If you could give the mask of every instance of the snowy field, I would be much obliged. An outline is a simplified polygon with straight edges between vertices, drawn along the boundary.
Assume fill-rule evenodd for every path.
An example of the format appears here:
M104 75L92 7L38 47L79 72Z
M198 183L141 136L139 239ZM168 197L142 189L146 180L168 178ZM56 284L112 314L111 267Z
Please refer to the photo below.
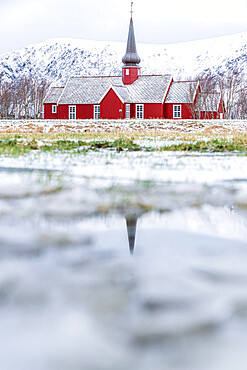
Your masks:
M0 337L0 369L9 370L136 370L246 370L247 311L247 156L234 153L135 152L102 150L81 154L69 152L40 152L36 150L17 157L1 154L0 159ZM247 122L234 121L194 122L155 121L131 122L121 122L128 131L142 126L175 130L206 130L209 126L219 132L245 131ZM54 132L68 128L64 122L16 122L0 122L0 132L33 132ZM68 124L72 133L103 128L97 122L75 122ZM118 121L109 123L110 127L118 130Z
M141 120L136 120L69 120L0 120L0 132L13 133L17 132L26 133L34 132L35 133L49 133L66 132L73 133L96 132L112 132L118 130L130 132L141 130L179 131L180 132L196 132L203 133L208 131L217 133L240 132L247 132L247 120L154 120Z

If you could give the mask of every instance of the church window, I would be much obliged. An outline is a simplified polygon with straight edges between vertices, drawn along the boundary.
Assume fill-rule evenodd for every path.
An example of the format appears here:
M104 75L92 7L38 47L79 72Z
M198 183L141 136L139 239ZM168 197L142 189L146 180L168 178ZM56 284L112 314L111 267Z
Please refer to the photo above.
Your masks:
M144 117L144 105L142 104L137 104L136 107L136 118L138 118L143 119Z
M129 119L130 117L130 104L126 104L126 119Z
M71 120L76 119L76 106L69 106L69 119Z
M52 113L57 113L57 106L56 105L52 105Z
M100 105L94 105L94 119L100 119Z
M174 105L173 108L173 118L181 118L181 105Z
M129 75L129 69L126 69L126 75Z

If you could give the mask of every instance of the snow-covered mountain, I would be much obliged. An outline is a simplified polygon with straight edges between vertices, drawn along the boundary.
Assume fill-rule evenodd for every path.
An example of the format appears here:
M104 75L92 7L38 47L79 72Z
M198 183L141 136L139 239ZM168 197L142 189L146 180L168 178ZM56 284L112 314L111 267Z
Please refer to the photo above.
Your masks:
M2 71L7 78L14 78L25 75L34 75L47 78L56 85L63 85L70 75L120 75L122 64L121 60L126 48L126 43L91 41L76 39L52 39L41 43L30 45L23 49L11 52L0 56L0 74ZM176 78L187 78L203 71L210 69L217 71L227 68L233 68L237 67L244 70L247 75L247 32L227 36L175 44L160 45L156 44L137 44L138 53L141 58L141 62L142 74L165 74L170 73Z

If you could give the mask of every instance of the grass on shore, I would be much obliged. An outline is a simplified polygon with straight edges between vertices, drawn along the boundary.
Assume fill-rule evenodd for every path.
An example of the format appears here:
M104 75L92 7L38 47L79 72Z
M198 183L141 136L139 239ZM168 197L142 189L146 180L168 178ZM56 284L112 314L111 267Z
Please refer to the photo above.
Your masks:
M120 139L141 140L141 139L160 140L166 140L199 141L204 139L208 140L219 139L227 140L231 138L235 141L243 141L247 142L247 133L241 133L239 132L235 133L229 132L221 133L201 132L193 133L170 130L142 130L134 131L130 133L119 130L104 132L96 132L74 133L67 132L47 133L32 133L34 132L26 133L22 132L16 133L12 133L0 132L0 139L8 139L21 138L29 141L34 140L77 140L112 141Z
M114 132L106 133L92 133L76 134L66 133L46 134L42 133L34 134L29 134L25 133L21 134L0 134L0 154L16 156L24 154L31 151L50 152L63 152L70 151L73 153L86 153L89 151L98 151L102 149L106 149L113 150L117 152L126 151L171 151L194 152L237 152L247 155L247 134L243 133L231 134L196 134L172 132L164 132L142 131L135 133ZM169 140L169 144L160 145L156 147L153 144L162 140ZM146 143L141 144L143 139ZM138 144L134 141L138 140Z

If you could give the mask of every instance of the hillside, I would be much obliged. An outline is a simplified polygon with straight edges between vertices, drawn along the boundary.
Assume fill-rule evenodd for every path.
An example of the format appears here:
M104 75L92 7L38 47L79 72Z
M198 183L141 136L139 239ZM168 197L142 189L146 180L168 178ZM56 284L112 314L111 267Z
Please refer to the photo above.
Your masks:
M17 78L22 75L27 75L31 74L46 78L58 85L63 85L70 75L117 75L121 74L121 59L125 52L126 43L108 42L73 39L52 39L41 43L30 45L23 49L14 51L0 56L0 73L3 72L4 76L8 78ZM227 68L238 68L243 69L247 74L247 32L239 34L183 43L162 45L154 44L137 44L138 52L142 60L141 64L142 74L163 74L170 73L176 78L184 78L209 69L217 71Z

